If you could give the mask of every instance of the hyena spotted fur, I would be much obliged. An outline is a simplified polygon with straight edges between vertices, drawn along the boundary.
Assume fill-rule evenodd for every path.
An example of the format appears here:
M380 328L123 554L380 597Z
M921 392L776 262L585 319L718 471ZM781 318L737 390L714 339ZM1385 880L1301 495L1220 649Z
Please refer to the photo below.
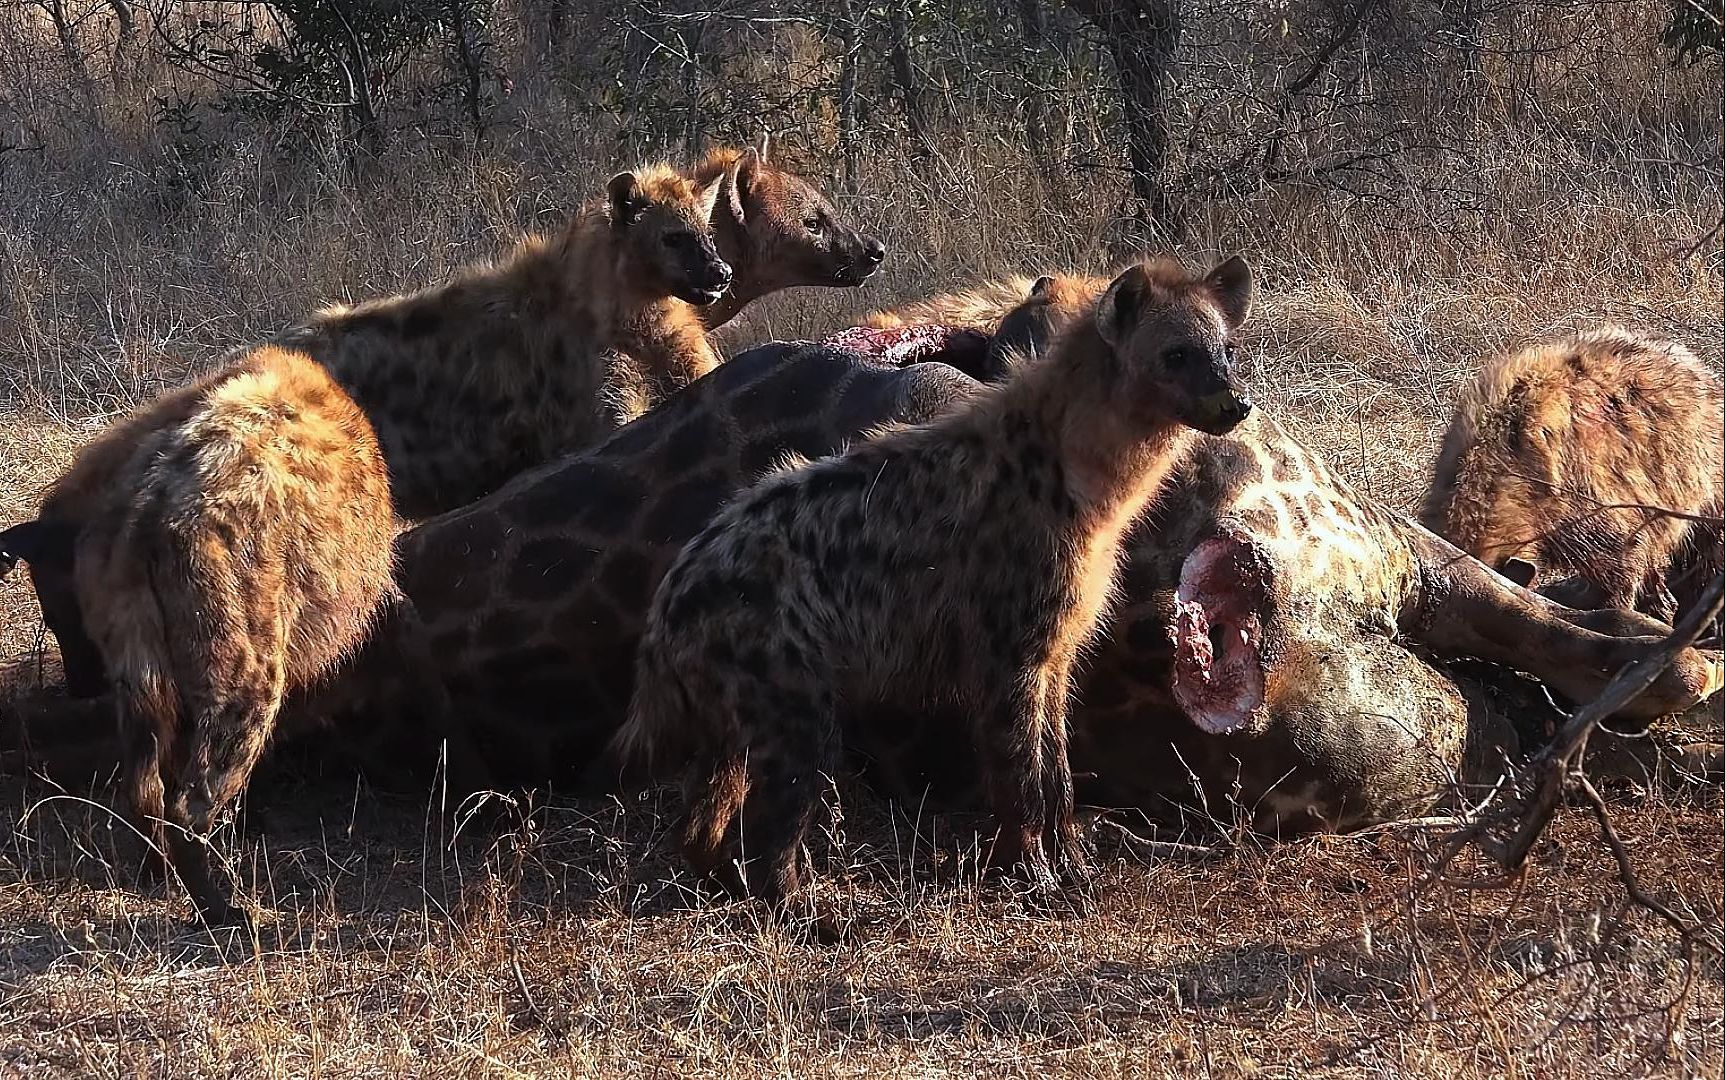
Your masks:
M323 363L368 414L384 448L397 509L404 517L419 518L472 502L518 473L560 454L590 445L652 401L710 371L719 362L692 304L712 303L731 285L732 270L715 249L708 221L721 183L699 184L660 164L613 177L604 198L584 208L559 236L530 238L500 264L468 271L447 283L407 295L328 310L279 340Z
M622 764L645 761L686 767L684 852L698 873L714 872L737 814L748 890L778 906L799 893L798 851L820 797L822 773L835 773L841 760L841 709L958 707L974 718L972 736L999 828L992 861L1022 867L1038 885L1052 884L1056 868L1082 875L1086 863L1074 825L1066 720L1074 663L1095 634L1113 587L1121 535L1156 489L1184 436L1181 424L1225 432L1246 416L1251 404L1234 380L1231 337L1250 307L1250 271L1237 257L1196 279L1169 261L1135 266L1116 278L1089 318L1016 378L930 424L889 431L842 454L774 474L735 499L682 550L655 594L640 650L631 715L613 750Z
M1610 327L1544 343L1494 359L1464 391L1444 439L1422 517L1424 524L1470 554L1527 585L1536 572L1551 580L1571 575L1553 594L1572 606L1639 610L1670 623L1725 566L1720 517L1725 514L1725 385L1686 348Z
M490 290L505 300L504 314L511 312L509 286L530 281L529 264L553 276L545 241L535 241L502 267L472 271L458 282L371 305L378 311L392 311L400 318L400 333L391 335L376 321L366 337L348 338L349 364L362 368L365 339L407 364L382 375L382 391L411 421L420 395L453 394L451 413L468 404L517 402L530 393L537 403L539 384L564 386L569 401L591 391L599 399L580 402L572 413L522 411L512 432L486 434L527 447L522 457L534 458L553 445L572 452L645 409L656 395L682 379L648 378L635 363L615 351L587 356L586 345L573 345L568 356L509 354L528 366L511 367L486 353L468 354L446 329L440 336L429 332L447 321L437 304L450 298L449 326L471 325L472 307ZM691 172L697 188L714 187L710 223L719 257L735 271L725 297L697 311L706 326L717 327L751 301L777 289L798 285L855 285L867 279L886 255L881 242L848 226L821 192L791 173L767 163L765 142L760 148L712 150ZM79 697L97 696L107 687L100 655L85 633L73 594L72 548L85 500L100 497L113 472L113 463L95 458L60 480L40 504L38 518L0 534L0 567L8 570L21 559L27 562L46 626L60 644L68 691ZM445 501L466 503L452 494L435 492L406 505L427 511ZM321 333L315 326L289 333L284 339L318 347ZM432 439L442 452L460 457L460 446ZM535 416L549 421L554 430L531 432ZM693 333L677 309L673 310L679 334ZM476 472L507 472L512 466L479 465ZM588 367L563 368L562 361L584 358ZM409 471L398 455L392 465ZM330 327L347 326L340 317Z
M205 917L215 923L244 920L210 870L205 836L242 791L274 731L284 695L322 680L371 633L378 620L402 601L391 576L394 523L385 463L367 417L322 368L304 355L266 345L219 373L163 396L85 451L74 471L91 459L106 459L112 478L90 502L75 548L75 593L92 640L109 665L121 729L128 801L141 831L164 847ZM428 678L432 708L447 708Z

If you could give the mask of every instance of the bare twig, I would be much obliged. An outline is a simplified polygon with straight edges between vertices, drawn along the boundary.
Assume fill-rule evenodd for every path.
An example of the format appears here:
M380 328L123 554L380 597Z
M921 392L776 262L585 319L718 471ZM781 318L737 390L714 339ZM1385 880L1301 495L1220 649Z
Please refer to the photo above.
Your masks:
M1435 880L1464 848L1473 843L1513 877L1524 867L1529 852L1548 826L1567 789L1574 784L1590 804L1600 822L1603 838L1615 857L1628 900L1675 926L1687 941L1699 940L1717 952L1719 943L1639 888L1626 849L1611 823L1600 796L1580 770L1589 737L1603 719L1616 713L1648 688L1687 649L1718 616L1725 603L1725 574L1717 577L1664 641L1618 673L1596 700L1577 710L1535 760L1519 785L1507 797L1482 804L1444 848L1425 880ZM1496 840L1492 830L1514 825L1508 840Z

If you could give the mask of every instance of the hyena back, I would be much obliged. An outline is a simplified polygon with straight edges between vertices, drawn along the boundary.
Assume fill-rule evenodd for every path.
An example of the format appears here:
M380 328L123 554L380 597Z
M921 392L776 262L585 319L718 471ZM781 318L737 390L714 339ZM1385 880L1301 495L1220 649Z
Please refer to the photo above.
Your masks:
M1533 572L1575 575L1569 586L1554 593L1573 607L1637 609L1669 623L1725 566L1719 519L1725 512L1725 386L1682 345L1653 340L1613 327L1536 345L1490 362L1463 393L1442 445L1421 523L1474 557L1527 583Z

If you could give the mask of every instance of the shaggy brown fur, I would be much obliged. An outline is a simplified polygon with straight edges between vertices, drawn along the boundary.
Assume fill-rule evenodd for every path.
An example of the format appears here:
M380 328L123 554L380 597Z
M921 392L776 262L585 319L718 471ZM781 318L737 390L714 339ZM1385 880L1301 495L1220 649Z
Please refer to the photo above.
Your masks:
M861 325L878 328L887 328L910 325L954 325L992 331L1006 315L1053 278L1017 275L995 281L982 283L969 288L909 302L894 308L872 312L863 319Z
M1078 873L1085 865L1074 824L1066 728L1073 663L1095 634L1113 587L1121 535L1152 494L1182 441L1181 423L1225 432L1251 408L1233 382L1230 337L1249 309L1250 273L1236 258L1197 279L1169 262L1134 267L1117 278L1090 318L1066 334L1047 358L949 417L884 434L841 455L775 474L733 501L683 550L656 592L639 654L631 717L615 744L620 761L654 760L688 766L684 851L698 873L713 872L737 813L750 890L776 904L798 893L797 855L827 775L840 764L840 711L957 705L974 718L972 734L998 822L995 861L1023 866L1039 885L1051 884L1056 863Z
M730 285L732 272L715 251L708 220L720 183L701 185L660 164L613 178L604 199L585 208L558 238L531 238L499 265L470 270L448 283L403 296L322 312L311 324L280 339L324 364L367 413L384 447L398 512L413 519L469 503L530 466L590 445L656 399L712 369L718 360L690 303L711 303Z
M887 251L882 241L848 226L826 195L796 175L768 164L768 145L764 138L759 148L712 150L690 173L697 183L722 183L711 221L719 251L736 273L728 294L699 313L707 328L721 327L755 299L784 288L799 286L860 286L883 262Z
M73 468L73 475L100 474L103 482L75 488L83 497L83 525L76 544L75 592L91 638L106 659L114 684L126 761L126 791L140 830L160 841L166 820L166 848L206 918L223 923L242 918L210 872L205 835L240 793L272 734L283 695L323 677L368 634L382 609L397 597L391 574L392 516L385 465L369 422L324 370L302 354L264 346L218 374L164 396L91 446Z
M1725 512L1725 386L1683 347L1609 328L1530 347L1490 362L1463 394L1442 446L1423 514L1424 525L1501 571L1512 558L1575 576L1590 589L1567 596L1576 606L1633 608L1670 622L1725 565L1719 520Z

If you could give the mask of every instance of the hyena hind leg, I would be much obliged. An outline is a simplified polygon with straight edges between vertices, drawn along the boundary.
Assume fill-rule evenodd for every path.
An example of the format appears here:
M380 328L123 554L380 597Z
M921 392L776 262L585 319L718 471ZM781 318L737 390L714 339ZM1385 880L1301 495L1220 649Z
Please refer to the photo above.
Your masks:
M738 695L738 714L745 726L742 731L748 781L739 836L749 892L779 910L801 897L800 853L825 789L826 778L836 773L840 755L838 719L832 694L824 689L801 693L788 687L759 684Z
M723 864L727 838L735 834L734 824L748 794L750 784L743 755L726 750L712 763L694 765L685 776L683 788L685 806L681 831L681 849L697 877L715 877L734 895L743 892L743 883L734 872L726 873Z
M245 926L249 920L234 904L231 887L217 875L208 838L245 788L272 735L281 704L281 677L272 676L210 693L194 714L192 730L188 733L183 762L172 772L167 792L168 841L174 864L205 921L214 926Z
M168 839L164 824L166 809L163 776L163 750L157 732L142 709L127 703L128 695L121 691L116 697L121 730L124 767L123 790L128 819L137 833L142 852L139 868L139 879L148 884L165 881L167 875Z

